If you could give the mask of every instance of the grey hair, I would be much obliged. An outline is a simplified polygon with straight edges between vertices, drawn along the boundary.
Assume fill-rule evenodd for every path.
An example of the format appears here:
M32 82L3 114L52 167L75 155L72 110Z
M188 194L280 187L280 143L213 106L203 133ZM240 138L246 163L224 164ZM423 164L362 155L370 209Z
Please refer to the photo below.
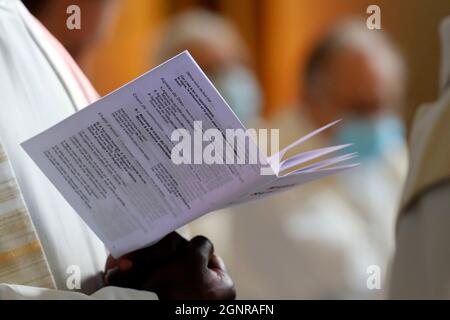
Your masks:
M400 53L384 31L378 30L369 30L366 25L364 20L356 19L350 19L336 25L319 43L311 53L305 67L304 78L306 86L315 86L317 79L323 70L323 66L330 56L338 50L343 48L348 49L356 49L384 63L386 69L394 72L400 79L403 82L405 75L405 65Z

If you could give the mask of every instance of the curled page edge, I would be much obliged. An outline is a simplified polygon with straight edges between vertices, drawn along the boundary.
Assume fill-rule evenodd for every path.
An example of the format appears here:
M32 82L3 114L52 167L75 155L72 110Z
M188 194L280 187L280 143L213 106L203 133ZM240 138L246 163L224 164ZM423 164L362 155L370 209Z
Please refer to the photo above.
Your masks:
M289 173L287 174L294 174L309 171L316 171L320 169L324 169L332 165L336 164L356 158L359 155L355 152L327 159L321 161L302 168Z
M288 151L310 139L325 130L333 126L342 121L342 119L339 119L311 132L308 134L300 138L287 146L280 151L269 157L268 160L271 163L275 163L277 159L278 160L277 164L278 163ZM280 167L277 165L273 165L277 168Z
M343 145L334 146L322 148L309 151L298 154L281 162L279 168L279 172L281 172L289 169L301 164L318 158L329 154L346 148L353 144L345 144Z
M249 193L233 202L229 203L226 207L228 207L242 204L277 194L295 187L321 179L337 173L345 171L355 167L359 166L359 162L358 164L353 164L323 169L315 171L306 171L295 174L291 174L277 178L270 182L265 184L258 189Z

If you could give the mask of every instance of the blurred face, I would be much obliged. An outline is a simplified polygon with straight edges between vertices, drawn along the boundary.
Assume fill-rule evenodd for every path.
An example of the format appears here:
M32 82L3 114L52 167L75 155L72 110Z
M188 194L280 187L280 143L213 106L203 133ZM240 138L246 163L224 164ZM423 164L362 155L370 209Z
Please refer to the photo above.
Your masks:
M262 96L259 84L253 72L237 59L235 51L230 42L223 38L223 42L218 43L214 43L203 41L194 41L186 42L172 53L174 55L187 48L191 54L210 79L214 84L241 121L246 125L259 116L262 100Z
M389 111L397 103L399 93L398 89L399 85L391 73L376 56L370 55L356 49L349 48L345 49L339 49L325 62L319 75L315 86L306 93L306 103L313 120L320 126L340 118L345 118L350 115L355 116L372 118Z
M402 80L398 73L398 69L391 64L393 60L386 57L384 53L380 51L375 55L358 50L348 48L337 50L324 64L315 84L308 93L308 109L313 120L316 124L321 126L338 119L344 119L342 123L331 130L327 131L335 144L353 144L351 150L358 153L360 159L376 159L379 155L403 144L403 130L401 122L395 117L387 116L396 106L401 97Z

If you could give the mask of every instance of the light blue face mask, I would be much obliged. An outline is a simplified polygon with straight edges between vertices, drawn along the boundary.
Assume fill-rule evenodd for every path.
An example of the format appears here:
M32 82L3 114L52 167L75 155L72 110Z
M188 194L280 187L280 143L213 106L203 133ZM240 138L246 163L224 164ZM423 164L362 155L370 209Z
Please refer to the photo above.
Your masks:
M385 116L374 120L369 118L355 117L346 119L340 124L338 126L338 131L334 138L336 144L342 144L353 143L352 149L358 153L360 157L364 159L376 157L383 153L388 152L393 148L401 146L404 142L404 129L402 123L397 117L391 116Z
M262 100L261 96L261 92L257 81L250 71L241 66L233 66L216 73L211 76L211 80L236 114L243 124L247 123L258 116L260 112Z

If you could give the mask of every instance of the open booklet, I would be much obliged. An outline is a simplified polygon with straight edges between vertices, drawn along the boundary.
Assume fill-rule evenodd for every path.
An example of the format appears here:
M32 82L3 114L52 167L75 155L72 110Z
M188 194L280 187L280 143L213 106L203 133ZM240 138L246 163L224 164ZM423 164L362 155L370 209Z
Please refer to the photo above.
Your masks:
M354 153L310 163L315 160L346 147L346 145L324 148L299 154L288 159L280 161L288 151L334 124L330 124L309 134L267 159L258 149L261 160L254 163L229 160L240 156L239 148L244 149L243 158L248 158L249 152L256 144L251 138L244 145L232 143L226 139L228 130L245 131L245 128L187 51L169 60L22 144L25 150L75 210L105 244L113 256L117 257L149 245L176 229L207 213L226 207L270 195L350 168L355 165L338 165L344 161L354 158ZM228 158L222 163L201 160L208 148L202 146L209 143L215 146L224 146L224 154L215 149L215 159ZM174 155L185 156L184 152L195 158L191 163L174 161ZM192 146L192 150L180 150L180 140L194 137L193 145L183 140L184 146ZM205 132L220 133L213 139L201 135L200 129ZM199 146L194 143L198 137L202 140Z

